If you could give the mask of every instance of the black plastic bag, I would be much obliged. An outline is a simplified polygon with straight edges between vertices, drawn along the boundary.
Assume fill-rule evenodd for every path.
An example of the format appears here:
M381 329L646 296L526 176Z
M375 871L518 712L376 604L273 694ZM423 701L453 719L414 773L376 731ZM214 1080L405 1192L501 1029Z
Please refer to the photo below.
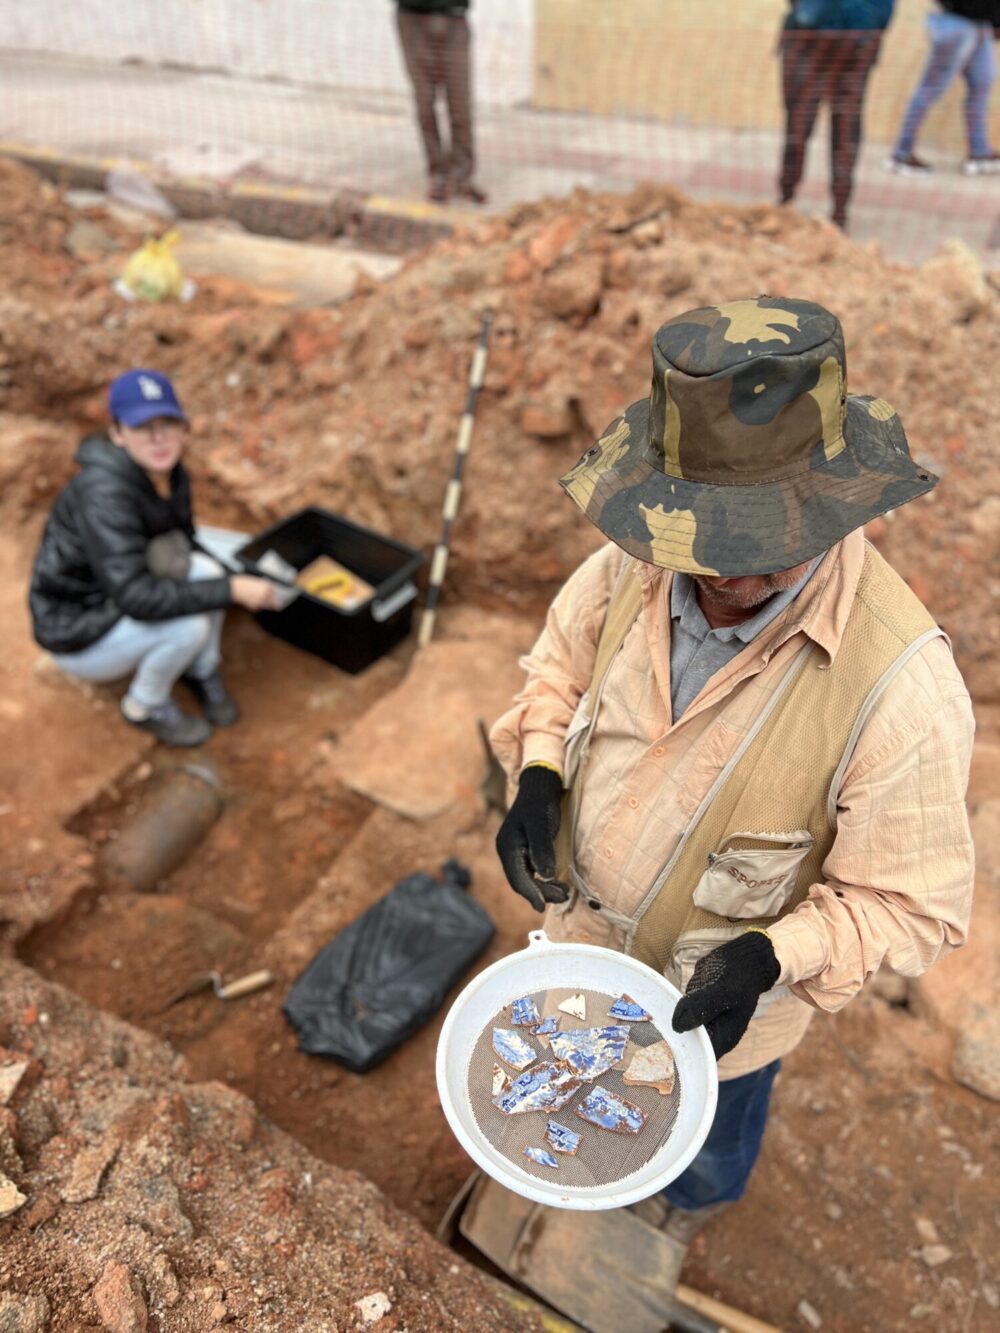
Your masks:
M285 1001L284 1013L298 1034L300 1048L307 1053L328 1056L358 1074L371 1069L424 1024L440 1006L451 988L496 933L488 914L463 891L471 882L471 872L452 859L442 867L443 884L424 872L408 876L341 932L318 954L299 977Z

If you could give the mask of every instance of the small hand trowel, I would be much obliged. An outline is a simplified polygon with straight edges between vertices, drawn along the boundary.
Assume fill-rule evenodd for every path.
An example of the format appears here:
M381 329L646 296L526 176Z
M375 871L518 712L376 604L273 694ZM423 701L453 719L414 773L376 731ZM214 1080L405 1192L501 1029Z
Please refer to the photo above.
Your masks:
M211 971L197 975L184 987L170 998L160 1011L165 1012L181 1000L197 994L211 986L217 998L224 1000L234 999L254 992L270 984L274 978L271 972L264 969L246 975L224 985L219 971Z

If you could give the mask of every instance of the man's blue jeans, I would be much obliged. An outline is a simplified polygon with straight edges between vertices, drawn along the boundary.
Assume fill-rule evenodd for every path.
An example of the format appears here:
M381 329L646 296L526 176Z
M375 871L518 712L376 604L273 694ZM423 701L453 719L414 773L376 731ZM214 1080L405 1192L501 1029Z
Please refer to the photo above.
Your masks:
M990 25L949 13L930 14L926 21L931 44L931 51L920 81L909 103L894 153L898 159L911 155L920 128L931 107L943 94L961 72L967 83L965 110L970 157L986 157L992 152L987 129L987 113L989 96L996 72L992 29Z
M669 1203L684 1210L693 1211L716 1203L737 1201L744 1193L762 1143L772 1085L781 1063L776 1060L763 1068L738 1078L720 1082L716 1115L704 1145L689 1167L662 1192Z

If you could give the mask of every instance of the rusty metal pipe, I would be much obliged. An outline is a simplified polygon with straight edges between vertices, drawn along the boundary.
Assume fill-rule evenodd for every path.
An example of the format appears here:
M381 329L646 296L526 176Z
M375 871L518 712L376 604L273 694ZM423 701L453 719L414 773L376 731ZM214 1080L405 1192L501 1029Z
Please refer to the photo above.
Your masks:
M124 885L140 892L151 892L186 859L221 815L224 805L220 781L213 768L203 763L189 763L177 767L164 775L142 810L132 821L121 828L116 839L105 844L98 855L98 870L101 881L108 885Z

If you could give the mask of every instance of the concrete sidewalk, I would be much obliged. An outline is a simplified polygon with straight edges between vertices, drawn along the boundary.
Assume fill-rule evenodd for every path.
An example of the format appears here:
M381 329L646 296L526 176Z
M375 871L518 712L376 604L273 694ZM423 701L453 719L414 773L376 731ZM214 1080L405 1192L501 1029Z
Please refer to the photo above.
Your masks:
M425 187L420 146L408 96L234 78L220 74L0 52L0 140L76 155L149 161L165 177L208 179L222 189L255 182L302 186L332 193L349 190L400 201L423 201ZM776 133L669 126L643 119L482 107L476 120L481 183L489 192L493 211L543 197L565 195L579 185L595 190L628 191L641 181L668 182L696 198L747 203L773 201L781 138ZM936 172L924 179L900 178L883 172L884 147L869 144L859 159L851 232L860 241L877 240L889 258L920 263L950 237L960 238L991 267L1000 266L1000 177L964 178L955 162L935 161ZM807 177L798 204L805 212L828 215L827 135L821 123L811 145Z

